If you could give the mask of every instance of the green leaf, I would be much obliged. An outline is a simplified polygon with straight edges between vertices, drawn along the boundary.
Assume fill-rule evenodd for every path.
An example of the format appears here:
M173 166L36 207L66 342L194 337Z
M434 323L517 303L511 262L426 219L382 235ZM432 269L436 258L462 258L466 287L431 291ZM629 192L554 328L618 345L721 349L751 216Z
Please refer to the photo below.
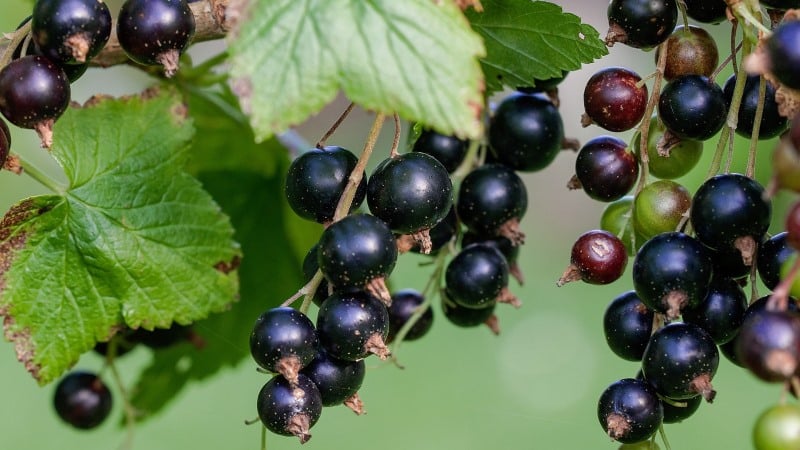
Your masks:
M452 1L410 0L283 0L261 1L246 1L248 10L239 12L245 19L229 34L232 82L259 140L298 124L330 102L341 89L353 101L364 108L389 114L396 112L405 119L422 122L443 133L475 138L481 134L482 76L477 58L484 55L483 45Z
M608 50L595 29L589 25L583 24L578 16L563 12L560 6L548 2L528 0L483 0L484 12L480 13L470 9L466 14L473 28L483 38L487 53L481 63L486 79L488 94L503 90L504 86L515 88L521 86L532 86L537 78L541 80L563 76L563 71L578 70L583 63L588 63L607 54Z
M70 186L63 194L29 198L11 208L0 225L0 313L4 316L5 336L14 342L19 359L41 384L54 380L77 361L80 355L124 326L149 329L193 322L228 307L237 295L238 279L235 267L240 255L229 220L196 180L183 171L193 128L175 94L150 91L147 96L97 100L87 107L70 109L55 125L53 155L63 167Z
M162 410L176 394L191 382L205 379L225 368L249 359L249 335L256 319L261 312L284 301L304 284L301 269L302 259L321 233L319 225L302 220L292 213L283 196L283 179L289 163L287 151L274 139L255 145L253 134L244 116L237 112L233 95L228 92L217 92L189 88L185 98L197 128L189 166L229 216L236 230L235 238L242 246L243 258L239 271L241 299L227 313L215 315L194 324L193 330L206 344L201 348L186 344L153 352L152 360L136 380L131 401L136 409L144 414L139 419L149 418Z

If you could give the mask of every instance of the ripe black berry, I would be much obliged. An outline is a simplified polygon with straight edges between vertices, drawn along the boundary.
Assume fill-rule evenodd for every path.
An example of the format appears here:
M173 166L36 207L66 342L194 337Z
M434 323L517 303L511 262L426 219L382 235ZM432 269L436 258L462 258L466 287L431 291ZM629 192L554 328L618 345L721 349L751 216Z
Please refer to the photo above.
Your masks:
M313 324L309 318L301 312L289 307L277 307L268 310L261 314L256 321L249 340L251 355L261 368L274 373L279 373L292 383L297 382L297 373L315 358L318 348L318 338Z
M291 383L282 376L275 376L262 387L257 399L257 409L259 417L264 426L274 433L287 436L297 436L302 444L306 442L311 438L309 431L316 423L321 415L322 403L320 391L314 383L303 374L299 374L296 383Z
M610 349L619 357L631 361L640 361L650 338L653 326L654 312L643 304L634 291L628 291L615 298L606 308L603 319L604 334Z
M81 429L91 429L100 425L108 416L112 407L112 398L110 390L95 373L83 371L73 371L64 376L59 382L55 389L54 400L54 407L60 418L74 427Z
M474 243L479 243L491 246L500 251L506 259L509 267L509 274L515 278L520 285L524 283L524 277L517 262L521 247L513 244L509 239L502 236L486 237L470 231L463 234L461 242L462 248Z
M164 67L165 75L170 78L178 69L180 55L188 46L194 36L195 28L195 19L186 0L126 0L120 10L117 23L117 34L120 44L127 55L137 63L145 65L160 65Z
M750 139L754 130L756 111L759 103L760 75L747 75L738 115L736 133ZM775 97L777 88L771 83L765 80L766 86L762 115L760 122L758 139L763 140L772 138L781 134L788 127L788 119L780 114L778 104ZM723 91L727 105L730 106L733 97L736 75L731 75L726 81L723 87Z
M665 40L676 26L678 15L678 9L674 0L611 0L607 10L609 29L606 39L607 45L612 46L616 41L635 48L648 48L656 46Z
M293 161L287 171L285 186L285 195L290 206L295 213L303 218L325 224L332 220L339 200L347 184L350 174L357 164L357 158L349 150L336 146L328 146L322 149L313 149L302 154ZM365 198L367 185L366 179L362 179L356 190L351 207L351 211L359 207Z
M607 130L617 132L629 130L639 123L644 115L648 99L648 89L638 74L631 70L619 67L609 67L600 70L591 76L584 89L583 99L586 116L582 122L584 126L594 123Z
M538 171L549 165L560 151L564 135L563 123L560 114L554 104L547 98L537 94L513 94L508 96L499 103L490 121L488 133L489 143L497 161L515 170L524 171Z
M744 292L737 282L726 278L719 278L715 276L710 285L708 293L704 300L694 307L685 309L682 314L684 322L694 324L704 329L718 345L724 344L735 337L743 321L748 302Z
M771 72L782 84L792 89L800 89L800 47L797 45L800 40L800 21L791 20L783 22L773 30L773 32L766 40L765 47L769 60L768 64Z
M703 398L700 396L696 396L691 398L678 401L667 399L662 400L662 404L664 413L663 423L671 424L680 422L692 416L697 410L702 402Z
M480 309L485 308L496 302L510 303L519 307L519 300L507 290L508 278L508 265L503 255L494 247L482 244L473 244L463 248L448 264L445 273L445 282L447 291L451 300L463 307Z
M568 282L580 280L590 284L608 284L618 279L624 271L627 264L628 257L626 248L620 239L614 235L604 230L592 230L581 234L572 246L570 264L556 284L561 286Z
M642 368L644 376L660 395L673 399L680 400L702 395L708 402L712 402L716 393L711 384L719 363L719 354L712 337L697 325L675 322L667 325L656 331L651 337L642 359Z
M356 393L361 387L366 372L364 360L354 361L340 360L329 355L321 350L312 361L300 373L306 376L318 387L321 397L322 405L327 407L344 404L352 409L358 414L363 413L361 402Z
M800 316L795 312L763 309L748 314L739 331L736 341L736 354L738 359L755 375L763 381L772 382L783 382L792 377L800 366Z
M786 240L787 232L781 232L764 241L759 248L757 254L757 268L761 280L768 289L773 290L778 284L780 280L780 269L784 262L788 260L790 256L797 251L788 245Z
M24 128L35 129L42 139L42 145L49 148L52 143L52 126L55 120L63 114L69 104L70 98L70 84L63 70L54 63L43 56L31 55L12 61L0 71L0 110L5 118L15 125Z
M591 139L583 145L579 152L575 163L576 183L570 182L570 187L581 187L589 197L599 201L609 202L619 199L628 193L636 182L639 172L639 165L633 153L627 151L627 144L619 138L612 136L600 136Z
M364 291L352 291L345 293L336 293L329 297L320 307L317 318L317 330L321 346L332 356L342 360L356 361L364 358L374 353L382 359L387 359L389 352L385 342L388 336L389 326L389 315L383 303L375 297Z
M36 0L32 15L32 39L41 53L59 64L83 64L100 52L110 37L112 18L108 7L105 2L96 0Z
M479 309L463 307L452 301L446 291L442 291L441 295L442 299L442 310L445 317L449 322L459 327L466 328L471 328L483 325L487 326L493 334L498 335L500 332L498 320L494 313L496 302L491 303L488 307Z
M454 172L462 163L466 155L469 144L469 141L460 139L455 136L441 134L432 130L424 130L414 144L413 151L429 154L439 161L446 169L450 173Z
M389 317L389 331L387 342L391 342L402 328L421 307L425 300L424 296L420 292L413 289L403 289L392 294L392 303L388 309ZM424 311L414 323L403 338L403 341L412 341L422 337L431 329L433 322L433 310L429 307L425 307Z
M11 134L9 129L7 125L4 120L0 117L0 168L4 164L9 154L11 146Z
M709 23L718 23L726 19L726 13L727 5L724 0L684 0L686 7L686 12L691 18L700 22Z
M464 178L459 189L457 204L457 214L461 221L471 230L479 234L487 236L505 236L516 245L524 244L524 235L519 229L519 222L527 210L527 191L521 178L512 170L500 164L487 164L472 171Z
M669 82L664 88L659 99L658 108L659 116L668 130L675 136L681 139L705 140L715 135L721 129L725 122L727 111L727 107L722 89L714 82L704 76L696 75L683 75Z
M602 393L598 402L598 419L602 428L612 439L624 443L634 443L646 440L655 433L662 424L663 416L663 407L655 390L645 381L630 378L620 380L612 384Z

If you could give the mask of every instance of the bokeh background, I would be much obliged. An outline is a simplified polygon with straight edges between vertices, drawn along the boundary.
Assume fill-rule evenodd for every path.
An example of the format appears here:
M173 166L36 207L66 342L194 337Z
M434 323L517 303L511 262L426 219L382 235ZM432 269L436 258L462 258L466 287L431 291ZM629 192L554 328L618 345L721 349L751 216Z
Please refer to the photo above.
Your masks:
M369 371L360 394L368 412L359 418L343 407L326 409L305 448L312 449L521 449L613 449L619 447L605 436L596 418L596 401L605 386L621 378L635 376L638 366L615 357L604 342L601 319L609 300L632 287L629 274L610 286L591 286L576 282L557 289L555 282L567 264L572 243L580 233L598 227L603 206L579 191L567 191L565 184L574 171L574 153L565 152L544 172L523 175L529 194L529 209L522 225L528 237L519 262L527 280L523 287L511 280L511 288L525 304L518 310L501 305L497 310L503 332L497 337L484 328L460 329L448 324L439 313L432 330L423 340L405 344L397 355L405 370L370 358ZM256 416L255 398L266 378L249 359L206 382L185 389L164 413L136 428L133 448L150 450L195 449L259 449L260 427L242 424ZM0 342L0 449L114 449L124 441L124 431L118 424L123 412L118 401L112 419L93 432L78 432L59 422L51 406L53 386L38 387L16 360L12 346ZM723 358L714 384L719 394L713 405L704 404L690 420L665 427L673 449L749 449L751 428L759 412L782 398L781 386L763 384ZM561 86L562 114L567 134L583 142L604 132L596 127L580 128L583 85L595 70L612 65L626 66L644 75L654 71L654 54L616 45L607 57L570 74ZM98 92L116 95L137 92L152 80L129 66L103 70L94 68L73 85L75 99L81 101ZM0 210L24 197L46 191L29 177L0 173ZM429 275L420 256L403 256L392 278L394 288L423 288ZM14 129L14 150L55 176L60 172L31 132ZM357 110L330 142L359 151L367 134L370 115ZM605 34L605 1L556 1ZM296 130L309 143L317 139L347 102L343 98ZM11 31L30 11L31 0L2 0L0 30ZM139 349L118 363L124 379L130 383L149 359L148 351ZM704 177L716 139L711 139L700 165L681 181L693 192ZM761 145L758 179L766 184L772 141ZM776 200L773 232L782 228L784 206L795 198L781 193ZM723 55L728 54L729 25L710 26ZM268 449L299 448L297 439L268 435ZM735 171L743 171L746 143L737 137ZM101 358L87 354L76 367L97 370L102 366ZM197 58L219 49L219 43L198 45L191 51ZM386 127L377 151L389 152L391 129ZM723 82L730 70L726 70L717 81ZM108 1L114 11L120 2ZM629 140L631 133L618 135Z

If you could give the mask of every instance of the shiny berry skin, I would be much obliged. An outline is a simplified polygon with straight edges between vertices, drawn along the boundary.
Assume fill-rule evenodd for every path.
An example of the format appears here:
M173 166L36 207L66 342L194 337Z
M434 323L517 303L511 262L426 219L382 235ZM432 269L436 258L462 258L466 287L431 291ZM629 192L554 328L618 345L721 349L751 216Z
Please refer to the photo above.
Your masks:
M321 397L322 405L327 407L341 404L355 395L362 385L366 371L364 360L354 361L347 361L334 358L322 350L300 373L310 379L318 387Z
M634 200L633 215L632 219L634 228L638 236L648 239L660 233L676 230L685 213L689 211L691 204L691 196L688 190L682 185L670 180L658 180L647 185L637 194Z
M394 236L385 223L373 216L362 214L354 214L330 225L323 233L319 241L318 258L318 265L329 282L336 288L355 287L362 288L373 279L386 277L393 270L397 257L397 249Z
M112 406L112 396L110 391L103 381L94 373L83 371L73 371L68 373L60 380L55 389L54 398L54 408L61 419L75 428L87 430L98 426L109 416Z
M116 29L120 45L128 56L135 62L145 65L164 65L166 75L170 77L177 71L179 55L187 48L195 33L195 20L190 7L185 0L126 0L120 8Z
M663 408L656 392L646 381L629 378L620 380L610 385L601 395L598 402L598 419L603 430L613 439L622 443L634 443L646 440L654 434L662 424L663 416Z
M703 149L703 142L694 140L681 140L668 148L659 149L659 143L667 130L660 121L657 115L653 115L648 129L647 152L649 160L648 165L648 172L659 179L675 179L683 176L690 172L698 163L702 155ZM641 135L638 130L633 139L633 147L635 155L640 159Z
M781 10L785 10L793 8L800 8L800 1L796 0L761 0L760 4L768 8L772 9Z
M317 352L319 342L313 322L303 313L290 307L276 307L266 311L257 318L249 339L251 355L261 368L274 373L280 373L292 382L296 381L296 372L313 360Z
M684 0L685 2L688 16L699 22L708 23L718 23L726 19L726 13L727 5L724 0Z
M287 171L284 192L291 208L300 217L320 223L326 223L332 220L339 200L348 182L349 177L357 162L356 156L348 150L337 146L328 146L321 149L313 149L304 153L296 158L290 165ZM367 182L364 177L356 190L350 210L355 210L360 206L366 196Z
M664 413L663 423L669 424L682 422L684 420L692 416L696 412L703 400L702 396L697 396L691 398L672 402L684 404L686 406L681 406L662 400L662 404Z
M54 61L63 70L69 81L71 83L77 80L85 73L89 66L89 62L83 63L67 64ZM26 55L39 55L44 56L41 50L38 49L35 43L31 39L25 49L26 51ZM22 52L24 41L17 46L17 47L12 54L12 60L20 58L22 56ZM30 22L32 16L28 16L18 27L17 30L29 22Z
M627 264L628 255L625 247L621 240L614 235L604 230L592 230L581 234L572 246L570 264L556 285L561 286L567 282L578 280L591 284L603 285L616 281L623 273Z
M756 420L753 426L752 442L754 450L784 450L800 448L800 407L795 403L782 403L770 407L763 411Z
M462 248L474 243L479 243L491 246L497 249L505 258L509 266L509 274L515 278L521 284L523 284L523 275L517 262L520 252L522 246L516 246L507 238L500 236L488 237L480 235L470 231L466 231L462 236L461 244Z
M31 28L32 38L38 49L43 55L60 64L82 64L87 62L101 51L109 39L111 31L112 18L108 7L104 1L92 0L37 0L34 5Z
M634 291L628 291L614 298L605 311L603 319L604 334L609 348L620 358L631 361L640 361L650 338L653 326L654 312L644 305Z
M660 395L677 400L692 398L700 394L710 403L716 395L711 383L719 364L719 355L717 347L709 334L696 325L678 322L673 322L657 330L651 337L642 359L642 368L644 376Z
M756 111L759 101L760 75L747 75L744 90L738 115L736 133L749 139L754 131ZM788 128L788 119L780 115L778 104L775 97L777 88L771 83L766 81L766 89L758 138L760 140L770 139L779 135ZM733 96L736 79L735 75L731 75L726 81L723 87L726 103L730 106Z
M703 76L697 75L683 75L668 83L664 88L659 99L658 108L659 116L668 130L677 137L683 139L705 140L710 138L720 131L726 120L727 107L722 89L714 82Z
M388 309L389 317L389 331L387 342L391 342L402 328L420 308L425 300L424 296L418 291L413 289L405 289L395 292L392 296L392 302ZM422 314L411 327L403 338L403 341L411 341L416 340L424 336L432 328L434 318L432 309L427 306L425 310Z
M367 201L371 213L386 223L392 230L407 234L429 229L441 221L451 211L453 191L452 184L446 168L432 156L418 152L410 152L382 161L369 178L367 189Z
M636 182L639 172L639 165L633 153L627 151L627 144L619 138L612 136L600 136L591 139L583 145L578 154L575 164L575 172L580 185L589 197L599 201L609 202L621 198L629 192Z
M780 270L782 266L796 250L789 246L786 239L787 233L781 232L764 241L759 248L757 254L757 269L761 280L768 289L773 290L778 284L780 280Z
M11 136L10 131L7 125L4 120L0 117L0 166L5 163L11 148Z
M317 318L317 329L321 346L333 357L349 361L357 361L375 353L384 360L388 355L388 350L385 345L389 329L389 314L383 303L375 297L365 291L353 291L345 293L335 293L326 300L320 307Z
M471 328L486 325L495 335L499 334L499 328L497 322L497 318L494 313L495 312L496 302L491 304L485 308L478 309L463 307L452 301L448 293L445 290L442 294L442 302L441 302L443 314L448 321L457 327L466 328Z
M632 271L634 287L642 302L652 309L665 313L670 320L677 318L684 308L695 306L704 299L707 293L712 273L712 260L706 248L697 240L685 234L677 232L668 232L657 235L646 242L639 250L634 260Z
M672 33L667 40L667 49L666 62L664 70L664 79L670 81L682 75L702 75L708 77L712 75L719 62L719 52L713 37L703 28L691 25L687 28L680 24ZM660 53L657 49L655 56L657 62Z
M635 48L651 48L666 40L677 24L678 10L675 0L611 0L607 10L607 14L609 25L609 30L606 40L607 45L613 45L616 41Z
M756 243L761 241L770 224L772 207L771 200L765 198L763 187L757 181L740 174L731 173L718 175L707 180L699 187L692 200L690 218L698 240L708 247L717 250L731 250L736 248L741 251L746 265L748 257L752 259L752 254L748 254L742 239L748 238Z
M560 152L564 133L564 128L561 116L554 104L544 96L533 94L510 94L499 103L490 120L488 138L491 150L497 161L515 170L528 172L541 170L550 164Z
M12 61L0 71L0 111L6 119L15 125L24 128L32 129L47 121L51 121L61 116L69 104L71 92L69 82L63 70L44 56L31 55Z
M793 376L800 367L800 317L797 313L789 311L776 311L765 309L748 314L739 331L736 341L736 356L749 371L760 379L767 382L784 382Z
M471 230L479 234L487 236L495 236L502 235L508 238L517 245L521 244L524 240L524 235L521 236L516 226L527 210L527 190L521 178L512 170L500 164L487 164L472 171L465 177L460 186L457 202L457 213L460 220Z
M257 409L260 420L267 429L274 433L281 435L298 437L301 443L307 442L311 437L309 431L316 423L320 417L323 405L320 392L316 385L305 375L300 374L296 383L291 383L282 376L275 376L263 386L258 395L257 402Z
M609 131L618 132L629 130L638 124L644 115L648 99L648 90L646 84L636 85L642 81L640 76L632 70L619 67L607 67L593 74L588 80L583 93L583 101L586 114L591 122Z
M451 300L463 307L480 309L485 308L496 302L501 292L508 285L509 268L503 255L495 248L488 245L478 244L473 244L463 248L448 264L445 273L445 282L447 291Z
M415 142L412 151L429 154L439 161L446 169L450 173L454 172L462 163L466 155L469 145L469 141L460 139L455 136L441 134L432 130L424 130Z
M748 304L747 296L737 282L730 279L715 277L712 281L705 299L696 306L683 310L683 322L694 324L704 329L718 345L728 342L735 337L743 321Z
M800 89L800 22L793 20L783 22L774 29L772 34L765 40L765 48L769 61L770 72L784 85L792 89Z

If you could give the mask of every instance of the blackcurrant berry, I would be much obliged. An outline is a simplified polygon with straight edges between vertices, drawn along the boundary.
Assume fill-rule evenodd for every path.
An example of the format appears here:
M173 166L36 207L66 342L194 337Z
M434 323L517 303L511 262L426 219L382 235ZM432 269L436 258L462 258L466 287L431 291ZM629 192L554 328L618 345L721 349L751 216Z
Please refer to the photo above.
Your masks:
M442 309L444 317L451 323L462 328L471 328L483 325L487 326L493 334L498 335L500 331L498 319L494 313L495 309L496 303L491 303L488 307L479 309L463 307L451 300L449 295L446 291L442 291L441 295L442 299Z
M301 443L307 442L311 437L309 431L316 423L320 417L323 405L320 392L316 385L305 375L299 373L297 383L291 383L282 376L275 376L263 386L258 395L257 402L257 409L259 417L264 426L272 432L281 435L298 437Z
M793 8L800 8L800 1L796 0L760 0L760 4L770 9L785 10Z
M681 139L705 140L710 138L720 131L726 120L727 108L723 91L717 84L705 76L695 75L683 75L669 82L662 91L658 105L658 113L666 128L675 136Z
M640 361L649 340L653 327L654 312L644 305L634 291L628 291L615 298L606 308L603 319L604 334L609 347L620 358L631 361Z
M436 254L439 250L450 242L454 238L459 227L459 224L455 209L455 205L452 205L447 215L438 223L431 228L428 233L430 238L431 245L429 255ZM410 251L421 254L422 250L418 241L412 237L408 242L411 246ZM398 250L403 251L405 242L408 235L401 235L398 240Z
M405 234L413 234L419 242L423 253L430 253L432 247L429 230L443 219L452 207L452 184L447 171L443 165L433 157L427 154L418 152L410 152L382 161L369 178L367 189L367 201L371 213L386 223L392 230Z
M114 358L122 356L129 353L131 350L135 349L138 343L130 337L134 331L128 328L124 328L124 329L115 334L108 342L97 342L92 350L100 356L107 357L112 356L111 351L113 346L113 356Z
M259 366L268 371L281 374L291 383L296 383L298 372L313 360L317 352L319 343L316 331L312 322L305 314L290 307L276 307L266 311L257 318L249 339L251 355Z
M466 155L470 141L460 139L452 135L444 135L432 130L424 130L415 142L413 146L413 151L429 154L439 161L446 169L450 173L454 172L462 163Z
M481 244L473 244L463 248L448 264L445 273L445 282L447 291L451 300L463 307L480 309L485 308L496 302L509 303L515 306L520 306L519 300L507 289L509 271L507 263L503 255L495 248L489 245Z
M691 25L687 28L682 25L676 27L665 43L667 51L664 72L664 79L670 81L682 75L699 75L711 77L719 62L719 53L714 39L705 29ZM660 54L660 46L654 58L658 61Z
M667 399L662 399L662 404L664 412L663 423L669 424L682 422L684 420L692 416L697 410L702 402L703 398L700 396L696 396L691 398L678 401Z
M617 42L623 43L634 48L651 48L666 40L677 24L678 9L674 0L611 0L607 10L609 29L606 39L606 44L610 46Z
M675 322L667 325L653 333L642 357L642 368L644 376L660 395L673 399L680 400L702 395L708 402L712 402L716 393L711 384L719 363L719 352L711 336L697 325Z
M83 64L100 52L110 37L112 18L108 7L104 1L92 0L37 0L34 5L31 28L32 38L40 52L58 64Z
M382 302L367 292L361 291L352 291L345 293L336 293L329 297L320 307L317 318L317 328L320 344L331 356L348 361L355 361L365 358L371 354L375 354L384 360L390 355L385 343L388 336L389 326L389 315L386 308Z
M161 349L170 347L182 341L191 341L198 338L193 335L192 327L184 325L173 324L170 328L156 328L152 330L148 330L141 328L134 330L128 335L127 339L135 343L139 343L152 349Z
M631 70L619 67L607 67L593 74L588 80L583 93L583 99L586 116L581 120L584 126L594 123L607 130L617 132L629 130L638 124L644 115L648 99L648 89L638 74Z
M745 367L736 354L736 335L734 338L726 343L719 346L719 352L727 358L729 362L739 367L745 368Z
M698 240L716 251L739 249L745 265L751 265L757 243L761 241L770 224L771 216L771 202L764 194L764 189L757 181L740 174L731 173L718 175L709 179L702 184L693 197L690 218Z
M500 164L487 164L472 171L465 177L460 186L457 203L457 214L461 221L471 230L479 234L487 236L505 236L516 245L524 244L524 235L519 229L519 222L527 210L527 191L521 178L512 170Z
M633 153L627 151L627 144L619 138L612 136L600 136L591 139L583 145L578 154L575 164L575 170L577 182L571 181L568 187L581 187L589 197L599 201L607 202L616 200L627 194L636 182L639 172L639 165Z
M800 21L793 20L789 21L785 21L775 28L770 36L766 38L765 47L769 60L768 64L771 72L783 85L792 89L800 89L800 46L797 45L800 41Z
M659 180L645 186L635 197L633 211L633 225L638 236L648 239L658 234L676 230L691 206L691 196L689 192L682 184L669 180Z
M322 149L313 149L302 154L293 161L287 171L285 186L285 194L289 205L296 214L303 218L325 224L329 223L333 218L337 204L348 182L349 177L357 162L356 156L348 150L337 146L328 146ZM358 209L365 197L367 186L366 178L361 181L356 190L350 210Z
M592 230L581 234L573 245L571 252L570 264L557 282L558 287L568 282L580 280L590 284L608 284L617 280L623 273L627 264L628 256L626 248L620 239L614 235L604 230Z
M676 319L684 308L696 305L705 298L711 278L712 260L705 247L697 240L685 234L677 232L670 232L657 235L646 242L639 250L634 260L632 271L634 287L642 302L652 309L666 314L669 320Z
M746 284L746 278L752 273L752 265L749 266L745 264L738 249L734 249L718 250L708 249L713 262L713 271L714 277L724 278L728 278L737 282L737 284Z
M634 443L646 440L655 433L662 424L663 416L663 407L655 390L645 381L630 378L620 380L612 384L602 393L598 402L598 419L602 428L612 439L624 443Z
M52 126L55 120L60 117L69 105L70 97L70 84L63 70L44 56L31 55L12 61L0 71L0 112L13 124L22 128L35 129L40 136L44 147L52 146Z
M324 351L320 351L316 356L300 373L310 379L318 387L321 397L322 405L327 407L344 404L359 414L363 413L362 405L357 393L362 384L366 371L364 360L352 361L341 360L331 356Z
M564 135L563 121L558 110L550 100L540 95L512 94L503 99L498 105L490 121L488 133L489 144L497 161L515 170L522 171L538 171L549 165L560 151Z
M195 28L195 20L191 9L185 0L126 0L120 8L116 30L120 45L128 56L135 62L145 65L162 65L166 76L171 77L177 72L180 54L186 49L194 36Z
M354 214L330 225L323 233L319 241L318 258L319 268L335 289L352 288L368 288L386 303L390 303L390 295L385 285L385 279L394 268L398 254L394 236L386 224L376 217L364 214Z
M552 90L556 89L559 84L564 81L569 72L567 71L561 71L563 75L545 79L534 79L531 86L520 86L516 87L516 90L523 93L530 94L552 91Z
M57 413L62 420L74 427L80 429L91 429L100 425L109 416L112 406L112 396L110 391L103 381L94 373L85 371L73 371L64 376L56 386L54 396L54 406Z
M392 303L388 309L389 317L389 331L387 342L392 342L403 327L422 306L425 300L424 296L420 292L413 289L403 289L392 294ZM429 331L433 324L433 310L426 305L424 310L411 327L403 338L403 341L411 341L416 340L424 336Z
M738 114L736 133L747 138L752 136L755 126L755 117L759 102L759 94L761 77L757 75L747 75ZM758 139L763 140L775 137L785 131L788 125L788 119L780 114L779 107L775 97L777 88L771 83L765 80L766 86L759 129ZM730 106L733 97L736 80L736 75L731 75L726 81L723 88L727 105Z
M737 282L726 278L719 278L715 276L710 285L708 293L704 300L694 307L685 309L683 313L683 322L694 324L704 329L718 345L724 344L735 337L742 323L747 306L747 298L744 292Z
M518 257L520 253L521 246L515 246L509 239L502 236L486 237L470 231L463 234L461 242L462 248L474 243L479 243L491 246L500 251L504 256L509 267L509 274L515 278L520 285L524 283L524 277L518 264Z
M726 19L726 13L727 5L724 0L684 0L686 7L687 15L693 19L705 23L718 23Z
M9 129L7 125L4 120L0 117L0 168L4 164L10 152L11 144L11 134Z
M739 331L736 341L736 356L755 376L764 381L771 382L784 382L793 376L800 366L800 317L795 312L764 309L747 315Z
M82 76L87 70L89 66L89 62L72 64L66 63L62 63L58 61L54 61L65 73L70 83L74 82ZM25 55L40 55L44 56L41 50L35 44L32 39L25 48ZM25 41L19 44L12 54L12 60L20 58L22 55L23 45ZM28 16L18 27L19 28L31 21L31 16Z
M758 249L757 256L757 267L760 279L768 289L773 290L777 286L780 281L780 270L782 266L796 250L789 246L786 240L787 232L781 232L764 241Z

